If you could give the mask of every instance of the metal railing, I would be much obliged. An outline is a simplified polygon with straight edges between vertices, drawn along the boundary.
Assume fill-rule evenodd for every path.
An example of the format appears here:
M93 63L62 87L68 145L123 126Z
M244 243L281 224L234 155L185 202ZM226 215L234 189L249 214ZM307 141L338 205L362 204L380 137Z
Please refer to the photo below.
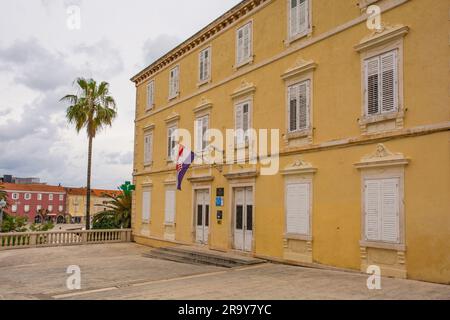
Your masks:
M0 233L0 250L42 247L47 247L68 246L94 244L130 242L132 241L132 229L115 229L113 230L95 230L83 231L79 230L75 231L60 231L38 232L12 233Z

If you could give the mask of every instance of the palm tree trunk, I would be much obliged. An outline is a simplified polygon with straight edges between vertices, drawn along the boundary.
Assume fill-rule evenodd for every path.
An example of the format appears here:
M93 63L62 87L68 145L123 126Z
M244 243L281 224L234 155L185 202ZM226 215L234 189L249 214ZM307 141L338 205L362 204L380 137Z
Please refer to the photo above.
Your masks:
M86 230L90 230L90 225L91 227L90 220L90 213L91 193L91 176L92 156L92 150L93 138L89 136L88 158L87 175L87 186L86 207Z

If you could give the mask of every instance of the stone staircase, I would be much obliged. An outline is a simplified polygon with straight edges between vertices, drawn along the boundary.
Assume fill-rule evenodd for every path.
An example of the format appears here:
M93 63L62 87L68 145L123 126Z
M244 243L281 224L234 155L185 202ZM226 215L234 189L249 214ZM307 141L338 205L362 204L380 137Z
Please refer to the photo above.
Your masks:
M181 263L201 265L210 265L227 268L233 268L254 265L263 263L266 261L255 258L232 253L225 253L201 248L185 246L178 246L176 247L167 247L154 249L148 253L145 253L143 256L150 258L166 260Z

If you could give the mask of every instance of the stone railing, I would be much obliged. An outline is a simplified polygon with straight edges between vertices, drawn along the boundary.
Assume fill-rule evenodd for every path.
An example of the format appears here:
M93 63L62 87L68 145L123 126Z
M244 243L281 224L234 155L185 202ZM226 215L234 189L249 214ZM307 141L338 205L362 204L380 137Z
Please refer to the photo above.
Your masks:
M100 230L78 231L61 231L39 232L11 233L0 233L0 250L27 248L44 247L69 246L93 244L131 242L132 240L132 229L116 229L114 230Z

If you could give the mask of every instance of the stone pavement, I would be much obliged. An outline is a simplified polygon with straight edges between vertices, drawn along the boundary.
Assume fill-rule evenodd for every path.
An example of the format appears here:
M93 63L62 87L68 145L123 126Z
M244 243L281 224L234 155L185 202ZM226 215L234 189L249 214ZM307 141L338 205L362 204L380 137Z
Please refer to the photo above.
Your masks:
M450 286L440 285L407 280L382 278L382 290L371 291L366 288L367 276L356 273L312 269L269 263L261 265L232 269L184 264L147 258L142 256L150 248L132 244L109 244L102 245L14 250L0 252L0 299L164 299L249 299L253 300L268 299L443 299L450 300ZM69 291L66 287L66 281L69 276L66 272L69 265L78 265L81 269L82 289L78 291Z

